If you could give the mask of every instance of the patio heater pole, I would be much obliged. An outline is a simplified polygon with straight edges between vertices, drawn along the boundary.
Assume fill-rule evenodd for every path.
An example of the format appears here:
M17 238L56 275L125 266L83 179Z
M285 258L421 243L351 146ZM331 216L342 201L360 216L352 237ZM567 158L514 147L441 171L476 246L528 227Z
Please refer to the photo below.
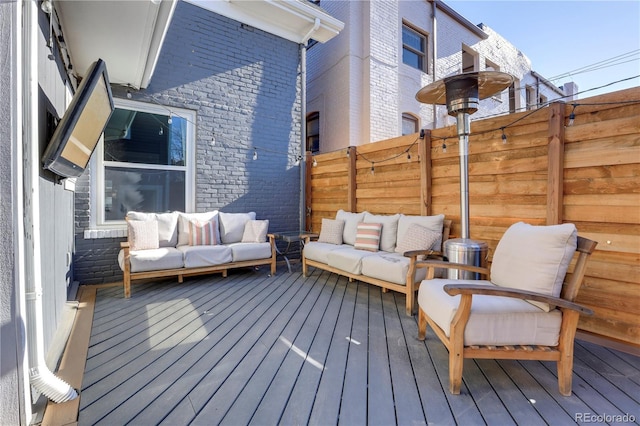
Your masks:
M421 103L440 104L446 103L448 114L456 118L459 147L460 175L460 208L461 238L447 240L444 245L444 253L450 261L478 266L484 266L486 262L487 245L483 242L471 240L469 229L469 193L468 160L470 125L470 115L478 110L480 100L492 96L510 86L513 82L513 77L506 73L491 71L456 74L434 82L422 88L416 95L416 99ZM464 272L451 269L448 273L448 278L479 279L479 274Z

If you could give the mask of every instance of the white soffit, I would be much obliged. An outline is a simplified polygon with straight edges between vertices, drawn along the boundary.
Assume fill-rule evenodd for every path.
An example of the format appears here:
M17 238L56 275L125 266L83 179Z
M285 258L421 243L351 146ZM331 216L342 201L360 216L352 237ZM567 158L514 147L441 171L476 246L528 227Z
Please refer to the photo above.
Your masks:
M101 0L58 0L53 3L59 18L65 42L76 74L83 76L91 63L101 57L106 63L111 84L129 85L135 88L145 88L148 84L157 62L164 38L170 23L177 0L147 0L125 1Z
M297 43L306 43L310 38L323 43L338 35L345 24L331 16L321 9L304 0L186 0L188 2L208 10Z

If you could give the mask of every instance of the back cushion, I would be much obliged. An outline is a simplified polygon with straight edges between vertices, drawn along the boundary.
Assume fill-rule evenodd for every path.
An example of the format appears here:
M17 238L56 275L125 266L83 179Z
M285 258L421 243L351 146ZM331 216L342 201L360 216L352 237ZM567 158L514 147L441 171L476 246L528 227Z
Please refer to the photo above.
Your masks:
M218 210L198 213L179 213L178 226L178 240L177 245L180 246L189 245L190 241L190 221L195 220L202 222L214 222L214 232L216 233L215 238L218 243L221 241L218 227Z
M336 220L340 220L344 221L343 238L343 243L351 245L355 245L357 230L357 224L363 221L366 212L359 213L355 213L347 212L341 209L336 213Z
M407 232L412 224L417 224L439 234L438 238L435 244L432 245L432 249L436 251L442 251L442 237L444 218L444 214L429 216L417 216L419 215L412 216L401 214L398 223L398 241L402 241L405 237Z
M127 219L139 221L156 220L158 223L158 243L159 247L175 247L178 242L178 212L162 213L147 213L131 211L127 213Z
M401 214L389 215L375 215L365 212L363 222L368 223L378 223L382 224L382 228L379 246L380 250L390 252L394 252L397 242L397 238L398 222Z
M256 212L244 213L229 213L219 212L219 224L221 241L225 244L241 242L243 236L246 223L251 220L255 220L256 216Z
M509 227L499 242L494 253L491 269L491 281L498 286L508 287L535 292L556 297L560 295L566 273L577 246L577 231L574 224L566 224L547 226L534 226L520 222ZM531 301L531 303L547 311L551 310L548 304Z

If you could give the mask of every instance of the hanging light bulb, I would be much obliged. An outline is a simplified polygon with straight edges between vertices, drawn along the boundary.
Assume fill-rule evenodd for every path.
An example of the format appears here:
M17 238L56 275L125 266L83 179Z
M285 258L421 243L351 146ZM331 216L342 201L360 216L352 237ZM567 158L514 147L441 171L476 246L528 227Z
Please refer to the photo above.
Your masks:
M503 144L507 144L507 137L505 133L505 128L503 127L500 129L502 130L502 134L501 139L502 137L502 142Z
M577 105L575 104L573 104L573 108L569 116L568 126L572 126L574 122L575 118L575 109Z
M349 148L347 148L346 153L347 157L350 157L350 152Z
M314 158L312 164L313 167L316 167L318 164L316 158Z
M161 126L158 134L162 136L164 133L163 127Z
M254 161L258 159L258 155L257 150L258 149L254 148L253 159Z
M129 99L133 98L132 97L132 93L131 90L127 89L126 93L126 97Z
M410 162L411 162L411 155L409 151L407 154L407 161Z
M372 175L375 174L374 162L372 162L371 165L371 173Z
M215 133L212 134L211 142L211 146L215 146L216 142L216 140Z
M169 125L172 124L172 113L170 113L170 115L167 120L167 122Z
M301 158L302 157L298 156L296 158L295 164L294 162L295 166L299 166L301 162Z
M446 153L447 151L447 147L446 142L443 142L442 147L443 153Z

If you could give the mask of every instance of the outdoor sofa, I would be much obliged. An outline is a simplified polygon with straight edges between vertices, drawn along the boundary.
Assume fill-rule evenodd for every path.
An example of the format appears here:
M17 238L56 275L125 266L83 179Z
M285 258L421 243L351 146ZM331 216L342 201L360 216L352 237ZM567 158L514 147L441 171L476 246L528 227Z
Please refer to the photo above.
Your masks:
M303 275L307 276L309 266L315 267L381 287L386 291L392 290L406 295L406 313L411 316L416 310L416 293L422 280L426 278L427 270L414 267L416 262L427 256L442 255L442 243L448 238L451 226L451 220L445 220L444 215L424 216L414 216L401 214L389 215L377 215L367 212L355 213L338 210L335 219L322 219L320 235L304 234L302 238L304 245L302 252L302 265Z
M126 215L128 234L128 241L122 243L118 258L119 265L123 272L124 298L131 297L131 280L161 277L176 276L180 284L185 276L220 272L226 278L228 269L269 265L271 274L276 273L276 249L274 236L268 233L269 220L256 220L256 212L242 213L227 213L216 211L197 213L172 212L168 213L152 213L130 212Z

